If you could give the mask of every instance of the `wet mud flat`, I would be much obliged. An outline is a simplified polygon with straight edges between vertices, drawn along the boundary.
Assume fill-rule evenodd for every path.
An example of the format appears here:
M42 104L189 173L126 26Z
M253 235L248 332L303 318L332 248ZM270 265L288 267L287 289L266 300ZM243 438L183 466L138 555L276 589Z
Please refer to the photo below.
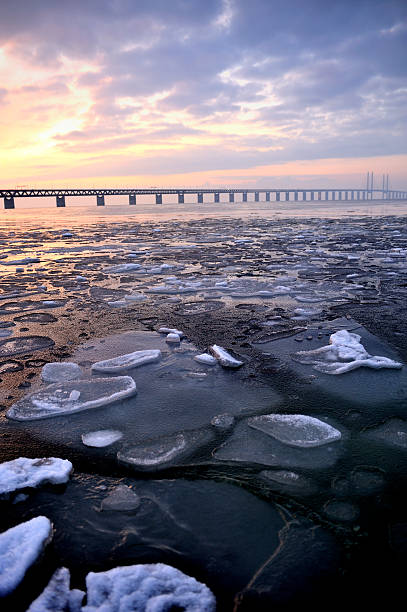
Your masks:
M55 528L54 539L7 603L22 611L44 589L56 567L69 567L74 587L83 588L85 574L136 563L167 563L204 582L215 593L218 610L286 609L300 603L326 607L333 597L339 602L395 601L402 590L406 553L405 487L407 478L407 383L405 367L376 369L364 366L336 376L315 368L315 359L296 356L326 347L338 330L358 335L368 354L407 364L406 324L407 294L407 228L403 217L363 217L335 219L216 219L87 225L72 229L48 228L36 225L11 232L0 228L0 347L1 459L6 462L19 457L60 457L72 461L75 471L66 485L46 485L0 501L3 530L39 515L48 516ZM34 420L7 419L6 413L17 403L27 415L26 397L47 387L40 374L45 363L69 361L79 365L85 382L97 379L93 364L139 350L160 350L160 360L120 372L135 380L138 394L105 406ZM206 365L193 359L214 345L222 346L243 365L237 369ZM102 447L86 445L83 436L99 432L119 432L121 437ZM161 327L183 331L179 342L167 342ZM311 444L306 434L311 426L314 437Z

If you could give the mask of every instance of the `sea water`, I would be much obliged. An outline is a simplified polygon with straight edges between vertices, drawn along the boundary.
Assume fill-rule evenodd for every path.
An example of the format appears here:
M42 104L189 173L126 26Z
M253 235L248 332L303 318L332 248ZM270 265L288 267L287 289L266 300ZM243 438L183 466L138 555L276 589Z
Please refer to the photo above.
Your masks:
M210 586L221 610L267 609L306 601L316 605L334 596L345 601L356 588L359 599L395 593L401 583L398 568L405 559L403 497L407 459L405 304L407 281L406 202L368 203L284 203L210 204L116 206L55 209L19 209L2 211L0 223L0 322L1 430L3 459L52 456L71 460L75 471L66 485L29 488L2 502L3 529L44 514L54 525L53 549L26 577L25 587L17 589L12 602L22 611L41 592L58 566L71 569L73 585L83 589L85 573L138 563L168 563ZM319 371L295 356L328 346L331 336L342 330L358 336L367 353L400 363L402 368L375 370L364 368L335 375ZM92 365L140 351L155 351L156 360L102 375ZM46 363L74 362L72 379L50 382L39 375ZM135 392L125 398L89 406L93 389L99 401L120 386L119 376L135 382ZM232 370L215 357L215 364L195 359L219 346L241 364ZM45 397L48 413L30 421L32 406L41 411ZM16 411L28 417L24 422L12 419ZM166 341L168 334L177 335L177 342ZM71 411L87 403L86 410Z

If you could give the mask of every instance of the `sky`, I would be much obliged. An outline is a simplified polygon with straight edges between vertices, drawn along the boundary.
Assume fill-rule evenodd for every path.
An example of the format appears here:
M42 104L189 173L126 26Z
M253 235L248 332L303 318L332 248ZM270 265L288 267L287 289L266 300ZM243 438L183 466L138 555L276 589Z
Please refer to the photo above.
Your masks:
M0 0L0 187L223 187L364 187L367 171L373 171L379 188L383 173L390 174L391 188L407 190L407 0Z

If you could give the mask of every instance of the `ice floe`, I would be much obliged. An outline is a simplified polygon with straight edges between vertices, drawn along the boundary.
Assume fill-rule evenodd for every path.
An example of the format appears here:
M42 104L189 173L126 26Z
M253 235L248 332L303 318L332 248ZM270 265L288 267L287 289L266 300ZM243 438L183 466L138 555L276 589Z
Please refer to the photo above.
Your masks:
M260 474L260 478L273 490L295 496L304 496L313 495L317 492L318 488L317 484L312 480L302 475L292 471L284 470L263 470Z
M34 563L41 553L52 537L52 525L48 518L44 516L39 516L26 522L20 524L0 534L0 597L7 595L15 589L23 578L28 568Z
M209 444L213 439L213 433L204 430L193 430L181 432L146 441L117 453L117 457L119 461L130 465L137 469L145 471L160 469L166 467L175 463L179 464L198 454L201 449Z
M36 487L45 483L58 484L66 483L73 469L70 461L53 457L34 459L20 457L14 460L6 462L0 464L0 497L8 496L12 492L22 489Z
M297 447L316 447L331 443L341 438L341 432L330 425L316 418L300 414L273 414L253 417L248 420L248 425L265 433L277 439L282 443Z
M152 349L150 350L143 350L118 356L118 357L94 363L91 367L92 371L104 373L110 373L114 374L119 372L138 367L144 364L158 361L161 356L161 351L157 349Z
M171 332L172 333L167 334L166 338L166 342L171 344L172 343L179 344L181 339L179 335Z
M100 448L109 446L123 437L123 433L119 431L111 430L99 430L97 431L93 431L86 434L82 434L82 441L85 446Z
M141 264L135 263L125 263L127 264L122 264L111 266L105 269L104 271L110 273L126 273L138 271L142 267Z
M248 426L247 420L237 424L231 436L211 454L217 460L248 465L252 464L270 467L286 468L290 470L298 468L317 470L333 466L337 462L343 451L340 441L315 447L293 446L270 436L261 431Z
M310 351L300 351L293 354L292 358L300 363L312 365L314 369L327 374L340 374L345 373L363 366L375 369L389 368L396 369L402 368L402 364L386 357L378 356L372 356L368 353L360 342L361 336L344 330L339 330L330 336L330 344Z
M64 383L57 383L50 385L23 398L13 405L7 413L7 418L20 421L42 419L50 417L75 413L98 407L106 406L129 397L136 393L136 384L132 377L126 376L120 376L113 378L97 378L90 380L69 381Z
M212 366L216 364L217 363L217 359L213 356L207 353L203 353L198 355L194 356L194 360L205 365L209 365Z
M81 368L78 364L69 362L52 362L44 365L41 372L41 376L44 381L49 382L62 382L76 379L81 377L83 373Z
M140 498L134 490L125 485L117 485L102 502L101 509L107 511L109 510L114 511L132 511L138 508L141 502Z
M343 501L335 500L331 500L326 503L324 507L324 511L327 517L332 520L346 523L349 522L353 522L359 518L360 512L358 506L352 503Z
M219 430L229 430L234 426L235 422L235 417L227 413L223 413L215 416L211 420L211 425Z
M211 591L202 583L172 567L161 563L155 564L118 567L105 572L96 573L90 572L86 577L87 593L87 605L82 608L83 612L130 612L135 610L157 612L173 609L183 610L187 612L211 612L215 610L215 599Z
M407 421L396 418L392 418L383 423L367 430L364 434L367 438L376 442L385 444L385 445L396 449L407 450Z
M132 303L135 302L139 302L147 300L147 296L141 293L133 293L124 296L125 301L128 302Z
M60 301L56 300L43 300L42 303L43 306L52 307L62 306L64 304Z
M219 362L223 367L230 368L239 368L244 363L238 360L233 357L223 348L217 345L211 345L210 350L214 356Z

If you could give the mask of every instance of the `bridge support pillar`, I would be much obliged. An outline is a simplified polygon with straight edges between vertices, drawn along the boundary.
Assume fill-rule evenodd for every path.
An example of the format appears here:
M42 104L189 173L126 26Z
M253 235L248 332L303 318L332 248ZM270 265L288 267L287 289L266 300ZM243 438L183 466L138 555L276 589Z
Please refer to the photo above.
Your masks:
M247 202L247 196L248 196L247 192L242 192L242 196L243 202Z
M357 200L360 200L360 191L355 192L357 193Z
M178 203L180 204L184 204L184 193L178 193Z
M336 200L336 192L334 191L332 191L332 200Z
M345 200L348 200L348 191L346 191L345 194Z
M294 200L297 201L298 201L298 191L295 191L294 196Z
M311 191L310 194L310 198L312 202L314 199L314 191Z
M270 192L266 192L265 197L266 202L269 202L270 200Z
M157 192L156 197L156 204L162 204L162 194L158 194Z
M285 193L285 201L289 201L289 193L287 190Z
M229 195L229 202L234 202L234 195L236 195L232 192L230 192Z
M255 202L259 202L259 192L255 192Z
M198 198L198 203L203 203L203 193L199 193L197 194Z
M214 196L214 201L215 203L219 203L220 197L219 198L219 193L215 193Z
M129 194L129 205L136 205L136 194L132 193L134 194Z
M352 200L356 199L354 197L354 191L351 191L351 200Z
M340 191L339 190L338 195L339 200L342 200L342 192Z
M305 201L307 199L306 194L306 193L304 190L302 193L302 200Z
M63 195L57 195L56 198L56 206L59 207L65 207L65 196Z
M279 203L280 199L280 192L277 192L276 195L276 201L278 201Z
M329 192L327 191L325 191L325 200L329 200Z
M318 195L318 201L321 201L322 195L322 194L319 190Z
M97 206L105 206L105 199L103 194L97 194Z
M10 196L4 198L4 209L14 209L15 207L14 197Z

